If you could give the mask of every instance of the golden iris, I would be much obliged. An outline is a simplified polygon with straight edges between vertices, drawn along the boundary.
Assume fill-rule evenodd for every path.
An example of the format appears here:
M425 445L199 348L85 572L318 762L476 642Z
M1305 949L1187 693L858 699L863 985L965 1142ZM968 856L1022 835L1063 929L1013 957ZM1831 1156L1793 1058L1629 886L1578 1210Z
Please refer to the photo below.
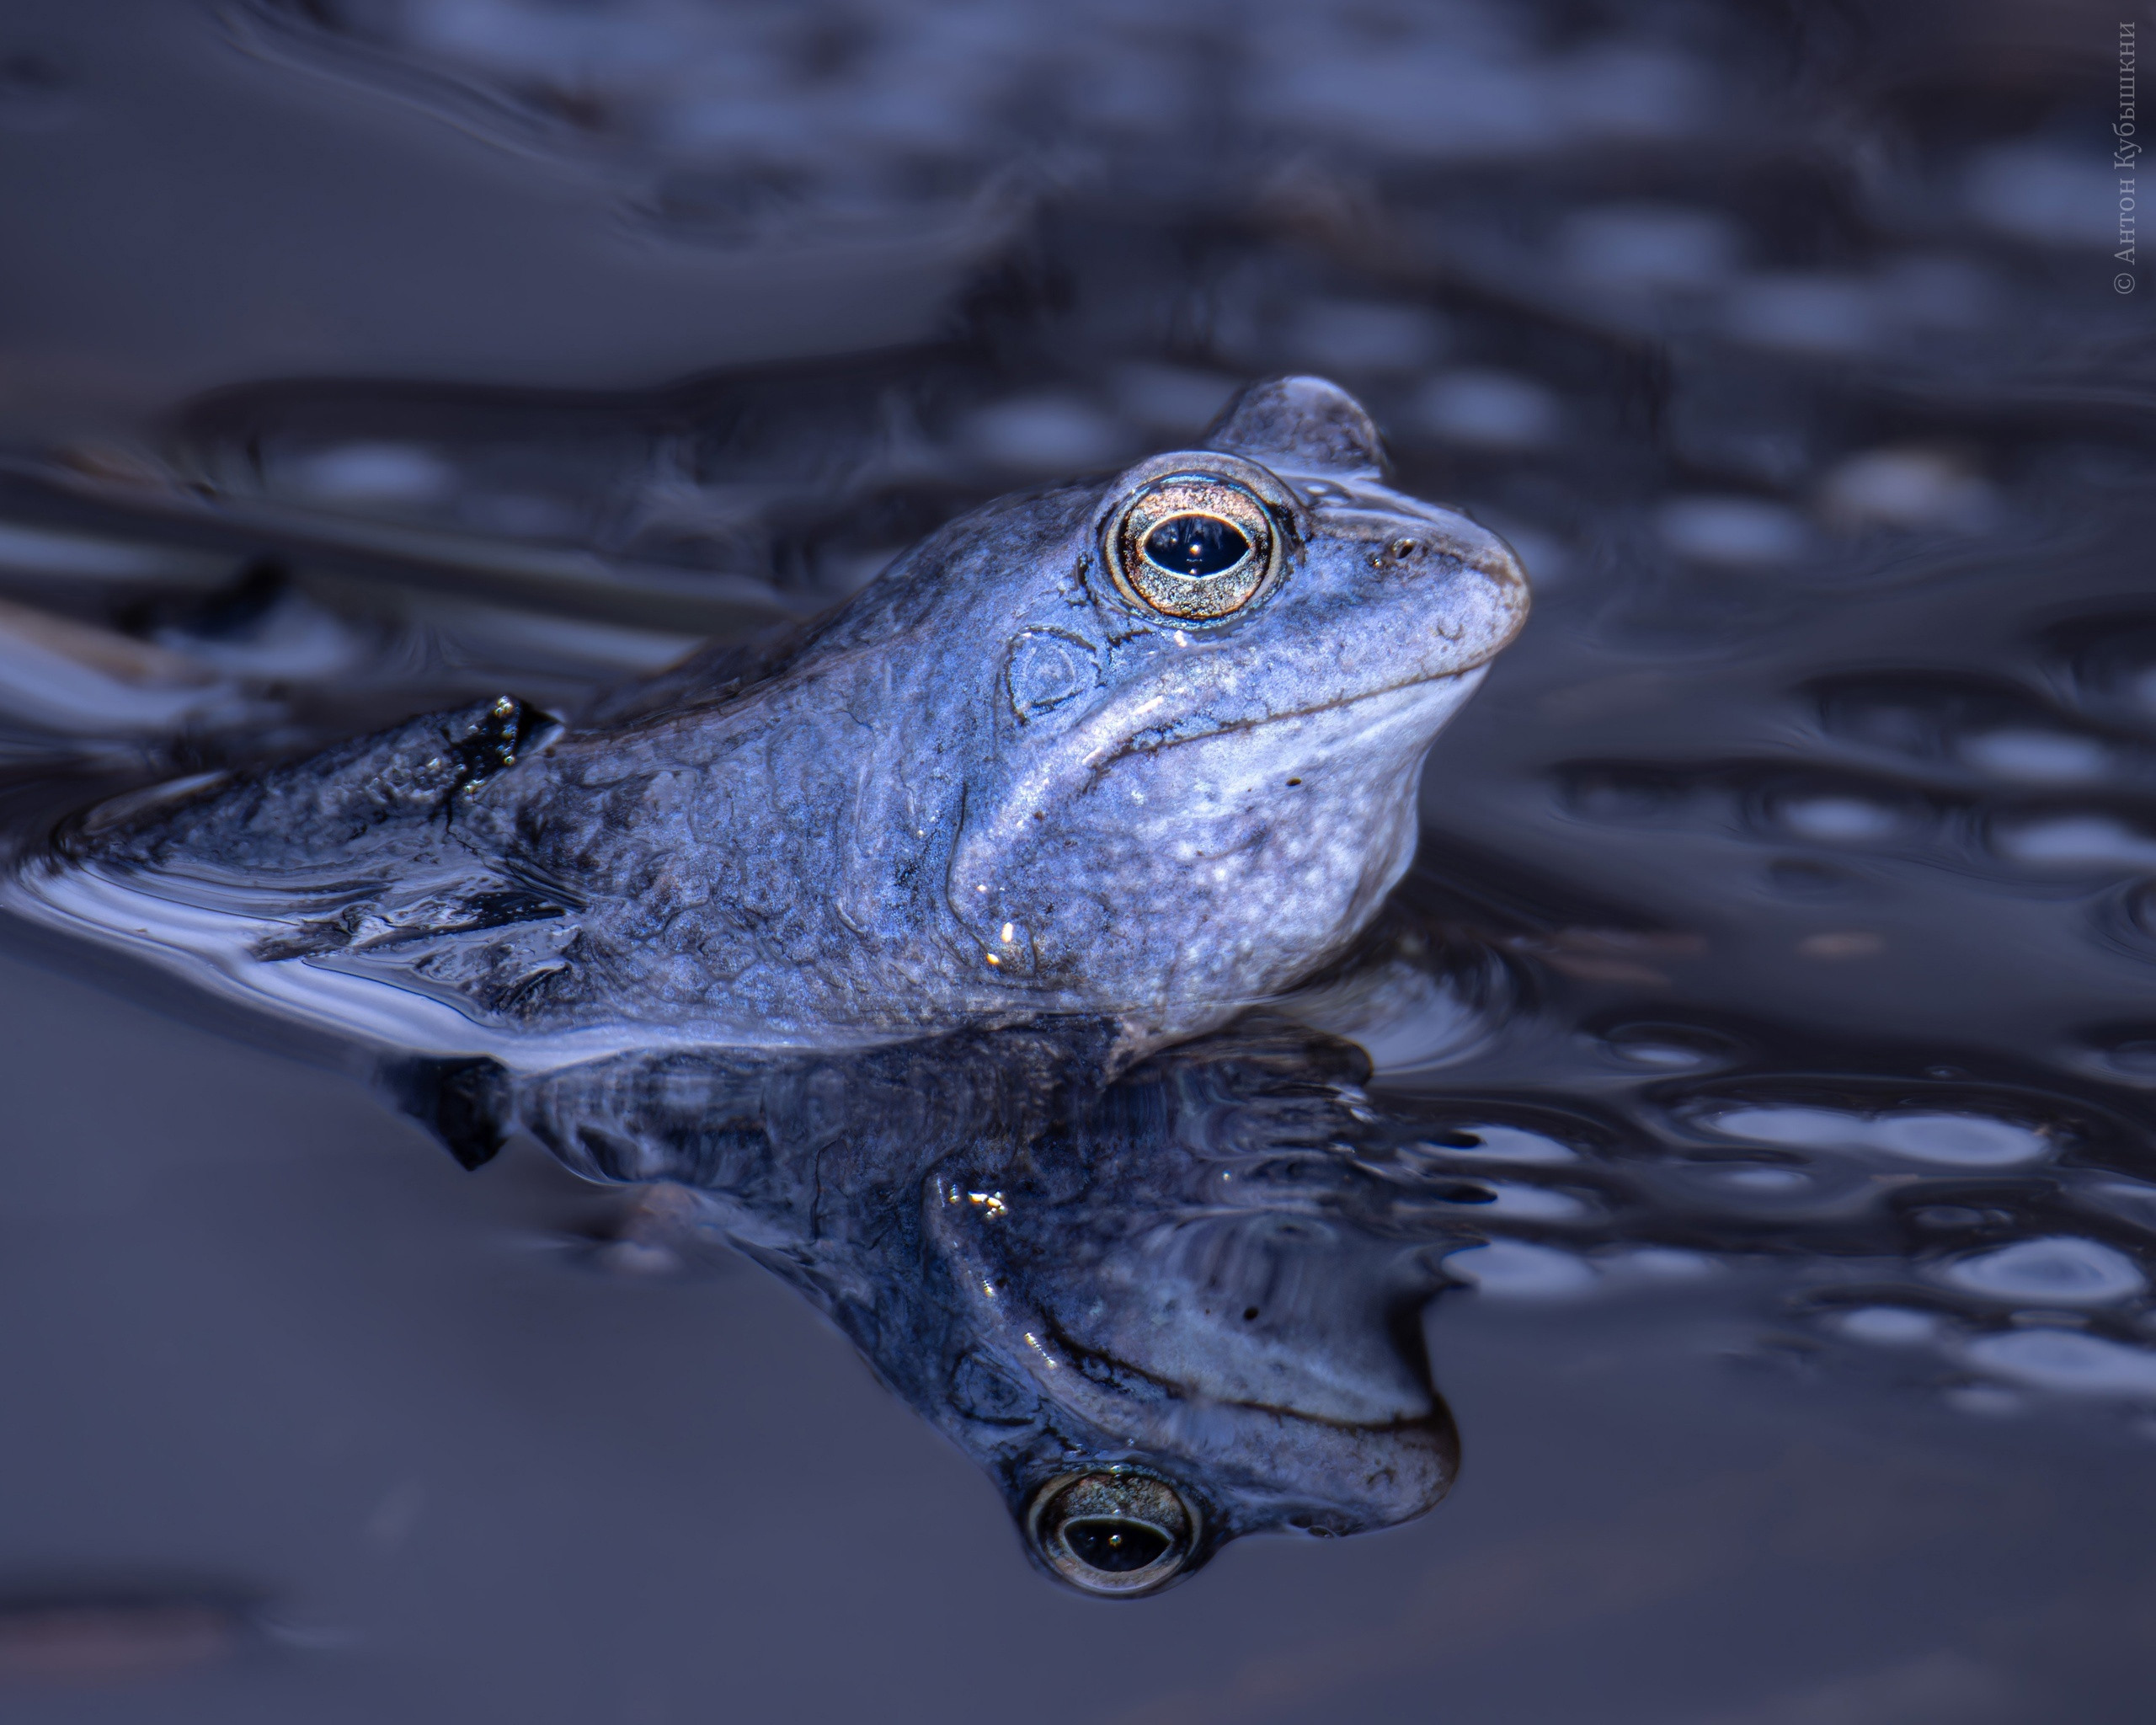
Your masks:
M1204 473L1171 474L1139 489L1110 519L1104 547L1118 585L1127 596L1166 616L1198 623L1219 620L1239 611L1262 590L1279 563L1280 536L1265 505L1239 484Z

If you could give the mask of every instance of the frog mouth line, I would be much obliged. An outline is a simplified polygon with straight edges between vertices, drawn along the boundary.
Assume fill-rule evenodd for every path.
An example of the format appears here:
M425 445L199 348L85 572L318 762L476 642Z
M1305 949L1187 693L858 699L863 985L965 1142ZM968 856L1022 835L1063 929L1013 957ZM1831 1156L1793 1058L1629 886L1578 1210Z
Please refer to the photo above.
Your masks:
M1410 691L1431 688L1478 676L1486 669L1490 658L1462 670L1410 679L1361 693L1261 717L1232 720L1208 729L1180 736L1137 732L1092 765L1096 776L1132 755L1155 756L1174 747L1238 734L1247 735L1297 719L1311 718ZM1139 740L1150 735L1158 739L1149 742Z
M1451 682L1483 671L1496 656L1496 649L1488 656L1467 667L1428 676L1410 678L1377 689L1248 722L1252 729L1298 718L1313 717L1324 713L1335 712L1406 691Z

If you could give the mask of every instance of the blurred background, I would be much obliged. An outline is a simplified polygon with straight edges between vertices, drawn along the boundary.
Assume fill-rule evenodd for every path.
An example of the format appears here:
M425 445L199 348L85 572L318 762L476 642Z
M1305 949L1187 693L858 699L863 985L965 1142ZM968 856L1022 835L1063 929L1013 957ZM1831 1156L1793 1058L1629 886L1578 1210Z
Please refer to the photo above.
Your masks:
M1370 405L1411 493L1455 504L1513 540L1537 584L1538 617L1433 759L1415 901L1483 928L1570 1039L1464 1072L1413 1023L1368 1027L1399 1083L1471 1099L1681 1069L1703 1023L1805 1082L1936 1084L1949 1107L2047 1119L2104 1108L2106 1239L2147 1251L2156 842L2156 627L2146 531L2156 373L2138 264L2118 259L2120 15L2071 0L1663 0L723 3L709 0L9 0L0 31L0 752L20 819L107 785L277 754L505 684L543 702L667 663L701 638L814 615L963 508L1191 440L1241 382L1289 370L1331 375ZM1923 1338L1794 1317L1764 1210L1706 1283L1518 1259L1433 1315L1431 1343L1468 1453L1456 1498L1412 1528L1334 1545L1253 1541L1159 1600L1113 1605L1059 1595L1025 1567L998 1498L784 1288L669 1231L663 1203L581 1186L526 1146L468 1176L318 1049L277 1047L13 933L1 949L0 1707L35 1720L947 1718L1913 1725L2146 1717L2156 1590L2148 1562L2156 1360L2139 1272L2080 1368L1892 1365ZM2028 1186L1959 1203L1988 1241L2027 1235Z

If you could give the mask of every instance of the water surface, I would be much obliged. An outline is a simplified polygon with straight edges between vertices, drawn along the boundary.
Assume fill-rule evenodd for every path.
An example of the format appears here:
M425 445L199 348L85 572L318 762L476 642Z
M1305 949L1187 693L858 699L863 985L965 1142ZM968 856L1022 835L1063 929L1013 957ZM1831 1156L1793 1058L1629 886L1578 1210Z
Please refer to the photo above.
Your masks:
M1127 1605L1069 1596L1027 1567L993 1483L1006 1431L976 1379L908 1373L907 1269L862 1247L852 1290L735 1252L671 1188L586 1185L526 1141L468 1175L322 1045L20 935L6 956L8 1534L0 1548L0 1669L24 1717L914 1717L1902 1722L2138 1718L2148 1674L2156 945L2156 603L2147 594L2148 350L2137 298L2114 289L2116 19L2075 8L1677 8L899 7L875 10L256 3L108 16L24 10L0 43L10 232L0 506L0 731L11 830L171 772L262 761L500 687L560 703L723 633L813 615L974 501L1174 446L1251 377L1320 370L1370 403L1411 493L1452 500L1512 539L1537 581L1537 615L1430 760L1418 864L1354 957L1258 1026L1279 1058L1254 1109L1221 1049L1130 1077L1075 1135L1131 1185L1043 1200L1016 1268L1075 1311L1105 1275L1129 1303L1264 1282L1268 1359L1451 1410L1463 1460L1448 1501L1393 1532L1236 1543L1186 1586ZM966 1155L990 1193L998 1140L937 1145L894 1135L914 1198ZM1159 1225L1217 1230L1222 1167L1257 1192L1202 1268ZM1080 1263L1056 1225L1080 1215L1136 1254Z

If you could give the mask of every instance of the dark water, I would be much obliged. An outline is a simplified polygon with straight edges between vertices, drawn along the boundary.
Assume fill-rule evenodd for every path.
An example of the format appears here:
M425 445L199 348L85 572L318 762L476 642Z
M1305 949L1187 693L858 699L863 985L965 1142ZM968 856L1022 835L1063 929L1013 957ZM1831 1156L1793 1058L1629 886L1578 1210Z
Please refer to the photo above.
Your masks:
M1417 866L1351 960L1262 1019L1102 1087L1081 1042L936 1048L841 1076L835 1117L799 1071L622 1081L580 1171L695 1185L586 1185L527 1140L468 1175L328 1048L220 1016L179 989L12 933L8 954L0 1676L13 1717L1335 1719L1860 1725L2145 1717L2151 1670L2156 1124L2156 599L2148 578L2153 368L2135 264L2116 260L2117 19L2077 6L739 7L253 1L226 7L13 8L0 30L8 269L0 286L0 759L14 824L173 772L269 759L499 687L562 703L723 634L814 614L971 503L1187 441L1246 378L1321 370L1372 406L1409 492L1454 501L1513 540L1537 585L1536 617L1431 757ZM1011 1518L1049 1453L1104 1458L1098 1399L1014 1402L992 1364L1010 1338L950 1291L955 1267L1013 1290L1106 1357L1390 1408L1462 1456L1450 1497L1396 1531L1235 1542L1184 1587L1126 1605L1076 1598L1028 1568ZM1218 1533L1390 1520L1333 1451L1261 1478L1232 1431L1149 1439ZM863 1171L832 1201L799 1192L804 1142L842 1142Z

